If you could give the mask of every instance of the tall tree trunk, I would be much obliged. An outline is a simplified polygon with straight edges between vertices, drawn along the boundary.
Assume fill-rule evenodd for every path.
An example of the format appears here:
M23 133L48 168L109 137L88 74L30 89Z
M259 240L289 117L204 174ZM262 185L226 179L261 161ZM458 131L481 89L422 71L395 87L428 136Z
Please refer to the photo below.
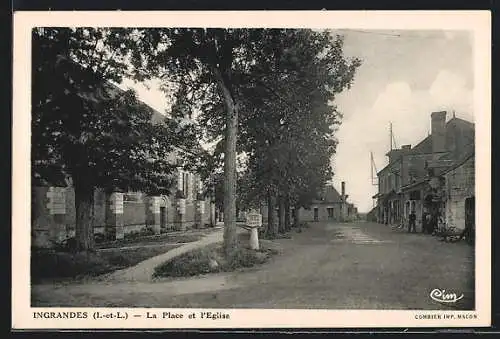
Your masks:
M273 239L275 238L277 234L277 230L275 226L275 207L274 198L271 192L269 190L268 193L267 201L268 207L268 223L266 235L268 239Z
M209 216L210 220L209 225L210 227L214 227L216 223L215 214L215 200L212 194L210 194L209 197Z
M285 229L286 231L290 231L291 229L291 220L290 212L291 214L290 200L288 195L286 195L284 201L284 211L285 215L284 216L285 220L284 221L285 225Z
M295 211L294 216L294 226L299 228L299 232L301 231L300 218L300 208L299 206L295 206L294 211Z
M93 211L94 207L94 190L91 185L87 185L81 182L75 181L74 185L75 193L76 223L75 237L76 241L76 251L88 251L94 249Z
M224 180L223 184L224 190L224 254L228 257L237 249L236 215L236 148L237 138L238 116L238 108L236 103L229 88L230 84L226 82L219 69L214 70L218 85L223 95L226 112L225 150L224 157Z
M283 233L282 234L286 232L285 225L285 213L284 200L284 196L282 195L279 196L278 209L278 217L279 223L278 225L279 233Z

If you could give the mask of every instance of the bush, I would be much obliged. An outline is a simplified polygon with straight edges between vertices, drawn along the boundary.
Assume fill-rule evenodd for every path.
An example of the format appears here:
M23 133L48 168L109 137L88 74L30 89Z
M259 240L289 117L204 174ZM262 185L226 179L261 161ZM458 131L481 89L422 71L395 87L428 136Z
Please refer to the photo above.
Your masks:
M168 276L175 277L192 276L205 273L215 272L219 270L219 264L216 269L215 266L210 264L214 261L218 263L220 259L218 255L218 251L213 247L207 247L195 250L179 256L156 267L153 276L155 277Z
M56 252L52 250L32 249L31 256L31 279L33 283L38 283L45 279L56 279L79 278L96 276L135 265L140 262L147 259L166 252L178 246L167 245L169 246L139 247L131 249L114 249L107 251L73 253L61 252Z
M109 272L109 263L105 260L96 254L91 252L85 253L73 253L42 251L32 253L31 258L31 276L33 281L37 281L43 278L56 278L78 277L84 275L90 275L94 276L104 273Z
M94 240L96 244L100 244L105 242L108 241L108 237L105 234L101 233L98 233L94 234Z
M52 248L57 251L60 252L74 252L76 249L77 245L76 238L74 237L70 237L60 241L54 241L53 244Z
M139 230L132 231L128 233L124 234L124 239L127 240L133 240L148 236L154 235L156 233L155 232L152 226L147 226Z
M151 226L147 226L145 227L139 231L140 235L143 236L147 236L154 235L155 233L155 231L153 227Z
M229 257L227 261L226 266L228 270L233 270L239 268L251 267L255 265L264 263L268 259L262 255L262 252L260 252L244 248L240 248L233 253L231 257Z

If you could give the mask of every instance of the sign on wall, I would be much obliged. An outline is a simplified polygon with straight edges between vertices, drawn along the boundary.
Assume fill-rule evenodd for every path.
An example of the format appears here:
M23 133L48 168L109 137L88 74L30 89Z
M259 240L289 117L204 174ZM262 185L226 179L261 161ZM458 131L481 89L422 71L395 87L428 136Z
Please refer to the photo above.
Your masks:
M51 215L62 214L66 214L66 189L63 187L50 187L47 193L48 202L47 207Z
M124 212L124 204L123 193L112 193L110 196L110 207L111 211L115 214L123 214Z

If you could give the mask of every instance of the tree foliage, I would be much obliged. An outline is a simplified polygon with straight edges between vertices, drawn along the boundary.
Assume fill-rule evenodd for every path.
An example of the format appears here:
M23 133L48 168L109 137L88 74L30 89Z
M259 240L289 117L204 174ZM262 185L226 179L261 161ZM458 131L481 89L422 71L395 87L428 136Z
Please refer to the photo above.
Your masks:
M33 30L32 135L32 175L34 183L40 182L55 185L70 182L75 190L77 244L79 249L86 250L93 247L93 227L92 223L93 191L98 187L108 191L123 190L138 190L153 194L168 193L173 181L169 175L175 168L166 155L173 150L174 146L194 147L196 139L193 135L194 131L171 120L161 124L152 124L152 109L139 101L133 91L122 91L110 81L119 82L131 69L129 62L135 39L131 31L126 29L62 28L44 28Z
M291 203L295 208L306 207L316 198L332 175L330 161L335 152L337 141L334 134L341 121L342 116L333 103L336 94L351 86L356 69L360 64L359 59L347 60L342 54L343 41L341 37L334 37L326 32L316 32L308 30L274 30L269 33L268 41L262 41L275 46L259 56L265 61L257 62L248 70L251 81L246 86L242 86L243 100L240 127L242 147L250 158L247 176L252 178L249 190L254 192L247 193L248 202L268 200L268 209L274 210L274 197L281 209L286 208L285 219L288 214Z
M340 123L341 115L332 103L336 94L349 87L360 63L358 59L349 60L343 56L343 40L328 33L302 29L172 29L144 29L138 31L140 51L134 62L139 79L155 76L163 78L177 89L177 101L203 128L205 137L212 142L219 140L214 153L215 159L223 159L225 165L223 181L226 249L231 249L234 237L235 206L237 198L236 153L245 153L249 158L246 173L239 179L246 189L240 190L241 200L249 204L273 197L291 202L297 206L307 206L331 176L330 161L337 143L334 136L335 126ZM213 159L212 167L219 163Z

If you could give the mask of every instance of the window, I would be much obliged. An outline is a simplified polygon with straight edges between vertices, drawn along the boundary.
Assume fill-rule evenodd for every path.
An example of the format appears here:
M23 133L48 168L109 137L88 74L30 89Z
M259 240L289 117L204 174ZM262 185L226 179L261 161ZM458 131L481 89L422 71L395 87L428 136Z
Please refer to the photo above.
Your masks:
M420 191L411 191L410 194L410 200L420 200Z
M332 208L327 208L328 218L332 219L334 216L334 209Z

